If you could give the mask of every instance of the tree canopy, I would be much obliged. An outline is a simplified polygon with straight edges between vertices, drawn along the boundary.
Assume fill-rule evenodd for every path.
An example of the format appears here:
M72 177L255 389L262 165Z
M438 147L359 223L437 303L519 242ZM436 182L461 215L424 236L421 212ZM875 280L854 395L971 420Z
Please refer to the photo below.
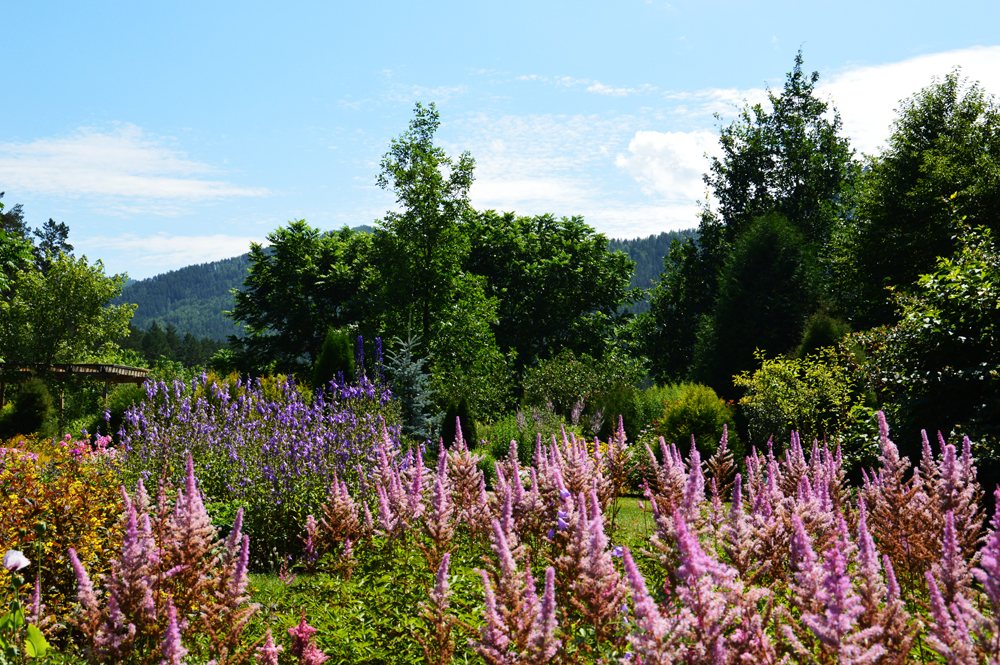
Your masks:
M265 366L272 363L282 372L309 371L319 355L327 329L331 326L338 328L357 321L356 304L370 247L370 235L351 231L347 227L335 232L324 232L310 226L303 220L297 220L268 234L269 247L255 243L251 245L249 270L242 289L233 289L234 305L230 316L243 325L245 337L230 336L230 342L245 368Z
M105 275L101 260L90 265L85 257L75 258L59 253L52 260L46 273L36 269L20 270L13 281L13 296L8 302L0 302L0 353L6 362L29 363L79 362L97 361L116 348L115 341L128 334L128 325L134 311L133 304L111 305L112 299L119 294L126 277L123 273L112 276Z

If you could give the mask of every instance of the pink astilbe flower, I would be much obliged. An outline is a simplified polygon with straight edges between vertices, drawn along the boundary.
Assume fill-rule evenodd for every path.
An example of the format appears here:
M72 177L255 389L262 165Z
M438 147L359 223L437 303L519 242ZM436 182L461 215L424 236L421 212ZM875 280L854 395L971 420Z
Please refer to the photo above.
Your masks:
M926 640L928 645L951 665L972 665L981 661L976 655L973 641L968 629L969 620L976 621L978 612L974 610L964 597L959 595L951 605L947 605L933 573L926 571L925 576L930 595L931 615L932 620Z
M549 663L555 655L561 645L561 641L555 638L555 634L557 626L555 593L555 570L550 566L546 568L544 590L539 611L534 619L528 640L529 650L529 662L544 663Z
M270 628L268 628L266 632L263 646L257 648L256 660L262 665L279 665L278 656L283 650L282 645L275 645Z
M180 665L184 656L188 654L188 650L182 645L181 634L177 619L177 612L174 606L172 598L168 597L167 608L168 624L161 647L161 651L163 658L162 665Z
M846 524L840 518L838 529L839 537L825 553L821 564L812 548L811 541L798 516L793 515L792 561L795 583L790 587L793 593L792 605L801 612L801 625L809 629L808 634L796 630L798 623L789 615L781 627L784 637L794 652L806 662L814 662L814 649L818 647L822 656L821 662L861 664L874 663L886 653L885 647L877 641L882 633L882 626L877 625L861 629L857 626L857 619L865 613L865 606L861 598L854 592L846 556L854 551L854 545L849 542Z
M300 536L303 543L304 562L308 572L314 572L319 556L319 526L313 514L307 515L305 528L306 532L304 536Z
M325 504L322 509L323 515L319 522L318 534L321 540L322 545L327 551L335 552L346 538L356 539L361 535L362 531L357 503L353 500L344 481L340 480L335 470Z
M635 619L635 629L627 637L635 655L645 665L670 665L682 661L684 650L680 637L685 631L690 620L690 613L681 612L677 617L668 619L663 616L647 589L644 579L637 567L627 546L623 551L626 575L632 591Z
M450 560L450 553L444 553L436 575L434 587L429 592L429 603L420 602L421 614L427 628L426 635L416 634L415 636L424 653L424 662L433 665L446 665L451 662L454 649L452 630L457 620L449 613L451 592L448 581L448 571Z
M684 605L684 611L689 612L686 640L689 644L685 658L689 662L703 662L726 663L730 656L726 635L737 620L735 598L742 594L743 588L734 569L717 561L705 553L696 537L688 528L681 514L677 513L675 517L675 530L681 562L675 573L679 583L676 590L679 599Z
M546 572L546 588L540 601L527 565L523 570L519 570L504 533L498 521L494 519L492 546L499 560L499 568L492 583L488 573L480 571L484 587L486 622L480 632L480 639L469 643L489 665L506 665L510 663L549 663L559 643L554 637L556 627L554 589L555 570L550 566Z
M940 560L932 564L932 571L941 588L944 605L948 608L956 600L957 596L965 592L971 579L969 568L963 556L956 532L954 514L949 510L945 515L945 522L943 534L941 541L942 548Z
M447 473L447 457L442 453L431 499L430 511L426 514L422 524L422 532L430 541L429 546L418 539L417 544L431 569L438 567L443 553L448 547L454 535L454 525L452 518L454 510L451 500L451 491Z
M299 665L320 665L329 658L325 653L321 652L318 648L312 641L313 636L317 630L307 623L304 614L303 614L298 625L288 629L289 635L293 638L293 642L291 652L299 661Z
M206 510L194 474L193 459L189 452L187 459L185 486L178 493L174 511L167 519L163 539L164 558L170 561L177 570L178 583L174 602L183 614L193 608L192 596L202 583L200 564L203 560L210 560L215 541L216 531Z

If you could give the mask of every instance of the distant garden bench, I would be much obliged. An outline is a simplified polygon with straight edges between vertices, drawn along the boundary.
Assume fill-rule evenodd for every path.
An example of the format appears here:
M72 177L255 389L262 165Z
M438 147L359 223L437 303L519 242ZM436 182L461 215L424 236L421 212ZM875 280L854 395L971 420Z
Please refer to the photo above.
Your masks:
M119 365L98 363L94 364L40 363L0 363L0 409L5 403L7 383L19 383L36 376L42 376L59 381L80 378L104 382L103 398L107 398L109 384L131 383L142 384L151 370Z

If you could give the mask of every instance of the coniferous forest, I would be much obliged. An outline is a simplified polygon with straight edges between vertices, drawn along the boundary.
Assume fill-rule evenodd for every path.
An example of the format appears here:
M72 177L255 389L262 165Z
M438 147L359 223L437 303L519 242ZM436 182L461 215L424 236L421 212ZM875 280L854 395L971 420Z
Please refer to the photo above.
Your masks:
M1000 663L1000 249L1000 107L990 93L955 70L901 101L884 148L870 156L853 150L833 101L822 98L799 53L781 86L719 128L719 151L703 178L710 195L690 229L630 240L609 239L571 210L535 215L474 208L475 156L442 148L438 107L417 103L408 125L386 148L374 183L394 197L397 207L366 227L326 230L292 219L240 257L186 268L133 284L74 254L65 222L29 229L19 204L0 209L1 487L0 529L17 542L3 559L12 612L0 619L4 662L177 663L803 663ZM119 364L151 369L143 386L60 379L51 368L64 363Z

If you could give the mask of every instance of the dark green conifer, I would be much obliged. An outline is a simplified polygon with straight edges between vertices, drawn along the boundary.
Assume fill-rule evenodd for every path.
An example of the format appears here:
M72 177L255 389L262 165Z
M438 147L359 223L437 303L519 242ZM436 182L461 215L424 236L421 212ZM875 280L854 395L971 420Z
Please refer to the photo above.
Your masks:
M328 385L333 380L343 378L343 382L350 383L355 380L355 365L354 354L346 332L331 326L327 331L320 354L314 366L313 377L313 387L317 390Z

